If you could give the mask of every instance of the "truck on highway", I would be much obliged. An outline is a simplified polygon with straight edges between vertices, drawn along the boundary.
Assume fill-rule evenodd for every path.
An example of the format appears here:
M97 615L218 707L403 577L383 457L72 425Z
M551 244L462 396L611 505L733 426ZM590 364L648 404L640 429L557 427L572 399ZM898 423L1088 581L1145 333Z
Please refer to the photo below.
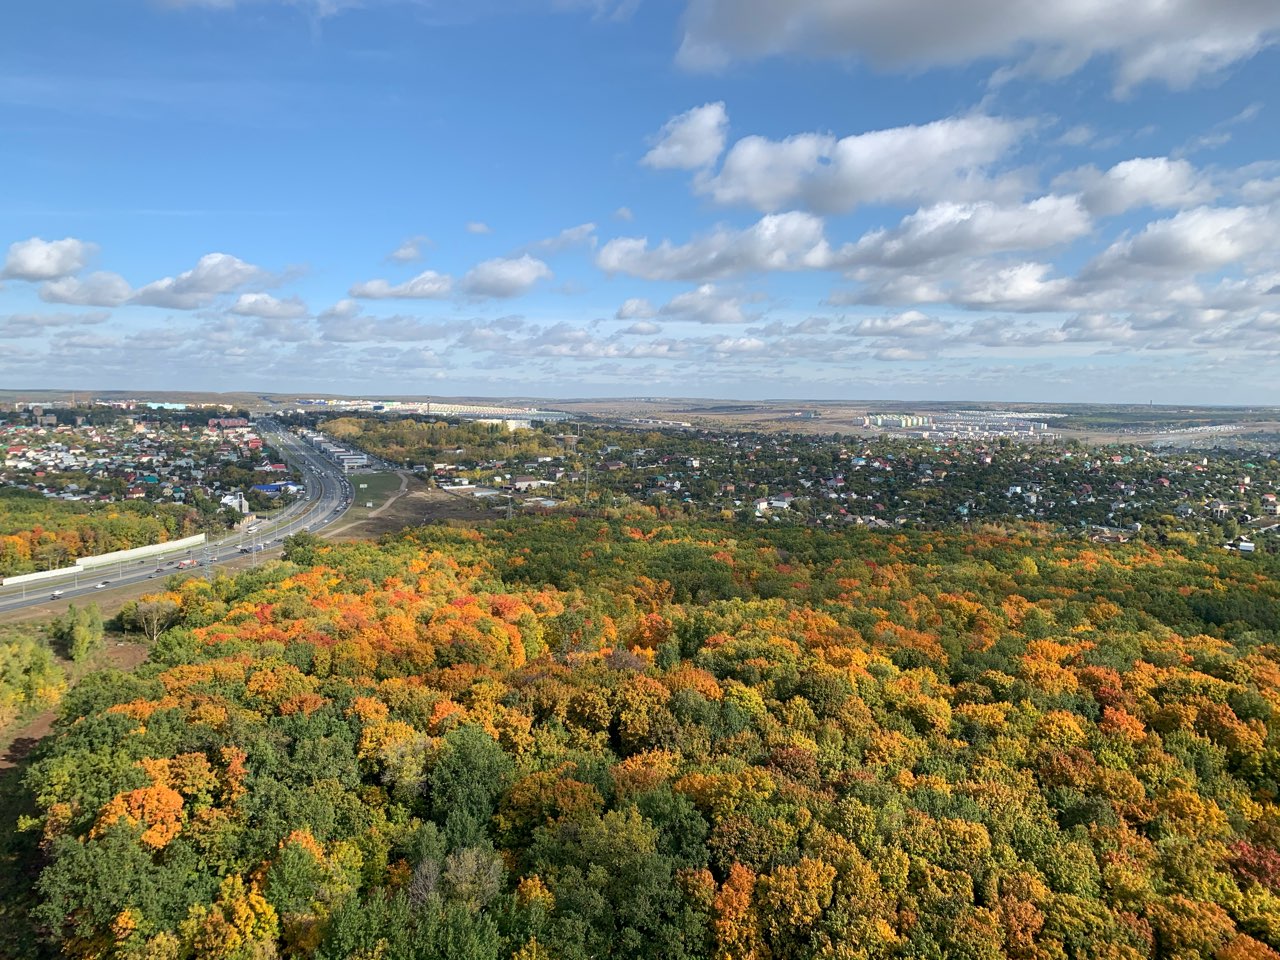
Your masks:
M187 569L195 567L198 561L194 559L184 559L178 563L178 569Z

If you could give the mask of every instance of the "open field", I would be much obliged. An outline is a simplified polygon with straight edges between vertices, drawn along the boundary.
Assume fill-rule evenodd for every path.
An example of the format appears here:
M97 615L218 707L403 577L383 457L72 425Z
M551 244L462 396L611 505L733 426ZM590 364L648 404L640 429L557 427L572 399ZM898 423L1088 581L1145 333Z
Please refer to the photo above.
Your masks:
M357 484L357 507L353 507L347 515L353 521L340 523L325 534L328 539L351 540L374 538L409 527L446 521L464 521L474 522L486 519L490 515L484 503L471 498L450 494L429 486L418 478L407 475L406 489L383 501L382 505L371 510L363 506Z
M345 516L352 521L363 521L377 514L407 490L411 477L408 473L387 472L383 473L356 474L349 477L353 488L353 503Z

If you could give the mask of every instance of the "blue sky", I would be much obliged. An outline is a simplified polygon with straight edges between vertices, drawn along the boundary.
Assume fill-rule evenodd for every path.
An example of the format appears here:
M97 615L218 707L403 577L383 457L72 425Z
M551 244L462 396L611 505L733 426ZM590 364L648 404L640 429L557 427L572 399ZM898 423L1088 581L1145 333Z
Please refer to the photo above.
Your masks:
M676 396L1280 403L1280 146L1273 91L1280 89L1280 5L1256 0L1029 3L1025 0L668 0L362 0L66 0L57 4L10 4L0 15L0 377L4 386L135 390L186 389L507 396Z

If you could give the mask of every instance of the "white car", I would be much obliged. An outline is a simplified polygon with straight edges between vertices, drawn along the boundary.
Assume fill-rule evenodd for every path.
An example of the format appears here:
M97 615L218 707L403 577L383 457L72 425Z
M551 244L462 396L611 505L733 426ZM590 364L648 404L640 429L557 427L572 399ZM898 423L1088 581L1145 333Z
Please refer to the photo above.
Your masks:
M108 586L109 581L102 581L95 586L95 589L102 589Z

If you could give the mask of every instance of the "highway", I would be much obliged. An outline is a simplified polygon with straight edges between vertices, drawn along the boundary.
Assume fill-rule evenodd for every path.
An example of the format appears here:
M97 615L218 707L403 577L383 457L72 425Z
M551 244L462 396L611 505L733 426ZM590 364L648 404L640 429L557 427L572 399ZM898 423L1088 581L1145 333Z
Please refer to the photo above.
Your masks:
M303 474L307 497L289 506L278 515L194 548L189 548L28 584L0 587L0 614L51 601L56 591L60 601L92 596L100 590L161 578L180 571L181 561L197 561L185 571L199 575L214 567L245 556L245 550L274 548L286 537L304 530L318 532L339 520L351 505L351 485L341 468L321 452L268 420L259 420L255 425L260 436Z

